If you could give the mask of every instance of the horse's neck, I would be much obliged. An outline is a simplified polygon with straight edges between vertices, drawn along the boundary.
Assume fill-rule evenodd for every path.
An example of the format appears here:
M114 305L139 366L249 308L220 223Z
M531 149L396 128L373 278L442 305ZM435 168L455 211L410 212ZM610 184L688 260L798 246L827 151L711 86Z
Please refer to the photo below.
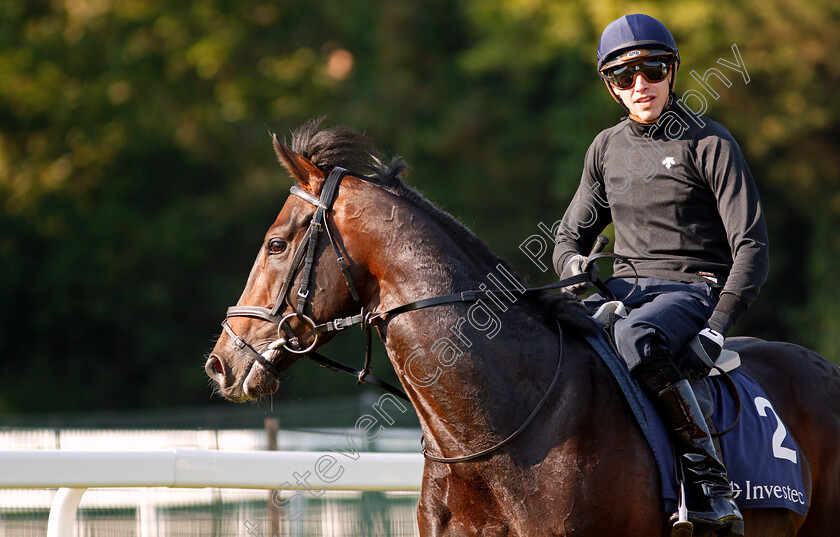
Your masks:
M519 291L521 285L499 261L483 252L472 254L469 247L441 231L434 221L414 216L401 218L397 209L391 234L386 238L388 255L382 257L378 272L380 309L384 310L412 301L472 289L511 289L497 300L485 299L478 302L439 306L403 313L386 320L380 331L391 361L413 402L431 448L437 452L486 445L498 440L499 434L524 421L547 387L558 359L558 341L555 327L549 324L543 313L532 309Z

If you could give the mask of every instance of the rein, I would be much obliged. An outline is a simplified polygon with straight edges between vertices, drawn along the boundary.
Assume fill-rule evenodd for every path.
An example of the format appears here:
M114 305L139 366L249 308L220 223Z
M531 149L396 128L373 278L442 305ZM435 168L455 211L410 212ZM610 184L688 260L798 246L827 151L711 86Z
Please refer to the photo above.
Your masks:
M521 294L534 294L587 282L593 283L603 291L610 292L589 271L541 287L521 289L472 290L414 301L382 312L365 312L362 307L359 314L316 324L304 311L310 292L309 288L314 267L314 259L320 235L325 230L353 299L359 306L359 297L350 273L348 264L331 234L327 218L336 197L339 184L348 171L336 166L328 174L319 199L295 184L291 187L290 193L317 207L304 239L298 247L274 304L270 307L250 306L234 306L229 308L222 326L236 347L253 355L252 365L256 361L278 378L282 373L268 357L281 347L294 354L302 355L331 370L353 376L358 384L369 383L377 386L385 391L410 402L404 391L390 383L374 376L371 372L371 325L390 316L425 308L457 303L471 303L482 299L508 296L515 291ZM366 333L366 346L363 369L357 369L330 359L314 351L321 334L341 330L359 324ZM499 443L473 454L460 457L439 457L429 454L423 443L422 453L427 459L438 462L451 463L474 460L497 450L512 441L532 422L558 381L562 362L562 330L558 323L560 348L557 364L551 383L534 409L519 428ZM263 354L234 332L227 320L231 317L249 317L268 321L278 326L278 339L268 345L268 349ZM309 346L304 349L288 323L290 318L297 318L309 325L315 336ZM282 315L280 311L287 298L295 275L303 264L300 288L297 293L298 300L294 312ZM598 253L606 243L599 240L587 260L587 264L604 257L611 257L627 262L623 257L615 254Z

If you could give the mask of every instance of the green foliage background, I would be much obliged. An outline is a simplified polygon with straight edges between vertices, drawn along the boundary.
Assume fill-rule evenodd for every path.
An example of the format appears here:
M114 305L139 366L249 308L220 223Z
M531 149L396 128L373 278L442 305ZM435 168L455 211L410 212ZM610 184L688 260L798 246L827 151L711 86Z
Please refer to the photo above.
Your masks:
M840 252L840 174L838 170L840 50L840 4L831 0L668 1L444 0L309 1L1 0L0 5L0 375L0 413L203 405L211 400L202 367L227 306L236 302L264 233L284 201L290 181L274 160L268 132L284 134L309 117L327 114L331 121L366 131L388 154L401 153L412 166L406 180L466 224L535 283L549 283L554 274L540 272L517 248L524 239L560 217L579 180L583 154L594 136L622 116L594 72L594 49L602 27L624 13L645 12L664 20L674 33L683 55L677 90L704 89L690 74L717 67L732 84L709 78L719 95L705 113L726 125L742 145L760 188L771 233L771 277L736 332L804 344L837 361L840 338L840 288L834 280ZM352 383L303 364L293 369L277 398L332 394L352 389ZM749 83L716 60L732 60L735 44L748 71ZM351 344L332 344L332 354L354 360L360 351L351 335Z

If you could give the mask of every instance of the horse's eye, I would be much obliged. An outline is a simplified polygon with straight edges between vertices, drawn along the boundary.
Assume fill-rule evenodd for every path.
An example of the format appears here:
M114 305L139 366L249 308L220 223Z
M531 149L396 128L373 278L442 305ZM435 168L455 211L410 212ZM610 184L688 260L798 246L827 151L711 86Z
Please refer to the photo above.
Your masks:
M273 254L277 254L281 253L285 251L287 247L287 242L280 239L272 239L268 245L269 253Z

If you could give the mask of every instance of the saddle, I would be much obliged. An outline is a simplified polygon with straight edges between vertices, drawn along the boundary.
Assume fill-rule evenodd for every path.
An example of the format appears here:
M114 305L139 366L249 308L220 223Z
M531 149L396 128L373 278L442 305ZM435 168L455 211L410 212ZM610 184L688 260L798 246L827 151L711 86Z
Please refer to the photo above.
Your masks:
M628 311L622 301L616 300L603 303L592 315L593 319L603 324L611 342L615 346L614 332L613 327L616 320L627 315ZM740 356L736 351L724 348L715 364L715 368L710 372L709 376L715 376L732 371L739 367L741 363Z
M713 395L705 378L704 378L699 380L691 381L691 385L699 404L708 427L711 433L716 448L719 453L721 448L718 438L719 434L713 421L715 408ZM613 327L617 320L627 315L628 311L623 302L618 300L614 300L603 303L592 315L593 319L602 324L614 351L618 354ZM719 359L715 362L715 366L707 376L712 377L733 371L739 367L741 363L740 355L735 351L723 348Z
M802 477L801 464L807 464L793 437L788 434L766 393L740 366L741 359L737 352L726 348L715 366L728 374L713 373L692 385L718 452L722 454L739 508L785 508L802 515L807 511L809 503ZM599 355L617 382L656 460L661 480L665 513L673 513L677 507L679 495L672 451L667 431L649 395L641 389L624 361L616 351L612 327L617 319L628 312L620 301L601 304L592 314L594 319L605 330L585 337Z

